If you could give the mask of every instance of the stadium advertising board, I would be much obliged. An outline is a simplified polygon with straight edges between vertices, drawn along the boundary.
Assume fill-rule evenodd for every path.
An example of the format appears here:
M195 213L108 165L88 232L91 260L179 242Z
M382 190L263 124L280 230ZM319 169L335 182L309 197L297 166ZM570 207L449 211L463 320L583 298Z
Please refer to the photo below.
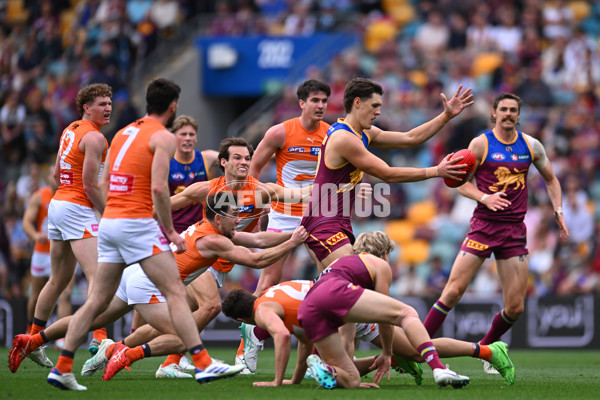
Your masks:
M513 349L538 348L579 348L600 349L600 294L589 294L570 297L546 297L540 298L532 297L527 299L524 313L511 330L501 338ZM485 298L464 298L450 313L436 336L444 336L472 342L481 340L487 332L495 315L502 307L502 297ZM10 347L14 335L25 331L26 323L26 299L4 300L0 299L0 346ZM203 341L213 346L238 346L240 337L239 323L228 318L220 313L201 334ZM131 326L132 314L131 312L109 327L111 337L115 340L120 340L128 334ZM436 299L426 299L415 297L401 299L414 307L423 320L429 309ZM272 346L272 341L267 341L267 346ZM48 323L55 320L54 315Z
M201 92L207 96L231 96L235 97L258 96L277 90L296 76L301 78L308 67L312 65L324 65L339 52L356 42L357 36L353 34L335 33L318 33L310 36L297 37L281 36L213 37L208 38L204 37L198 38L195 43L201 54Z

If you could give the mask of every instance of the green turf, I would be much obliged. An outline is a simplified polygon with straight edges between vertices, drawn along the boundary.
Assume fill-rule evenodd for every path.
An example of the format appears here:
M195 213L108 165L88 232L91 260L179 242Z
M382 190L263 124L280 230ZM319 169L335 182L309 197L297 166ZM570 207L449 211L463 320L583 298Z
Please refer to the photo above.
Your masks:
M64 392L50 386L45 381L49 371L25 360L16 374L11 374L6 365L8 349L0 348L0 352L4 365L0 370L0 399L61 399L76 398L112 400L145 399L208 399L212 400L231 399L239 400L356 399L365 399L365 390L375 399L407 399L411 400L430 399L503 399L544 399L600 399L600 351L511 351L510 354L516 366L516 383L512 386L506 386L500 375L484 375L480 361L467 358L444 359L454 371L471 377L471 383L463 389L438 388L433 381L431 370L424 365L424 381L422 386L416 386L409 375L400 375L392 371L390 382L383 382L380 389L330 390L322 389L313 381L306 380L300 385L277 388L256 388L251 385L254 380L273 380L273 350L266 350L260 353L257 375L251 376L241 376L201 385L191 380L155 379L154 374L163 358L155 358L142 360L133 365L132 371L122 371L110 382L101 382L99 374L91 377L80 377L79 372L83 363L88 356L87 351L82 350L77 353L75 364L79 383L88 386L87 392ZM233 362L233 350L209 348L213 357ZM58 356L57 351L49 350L48 355L54 362ZM295 360L291 359L288 371L290 375Z

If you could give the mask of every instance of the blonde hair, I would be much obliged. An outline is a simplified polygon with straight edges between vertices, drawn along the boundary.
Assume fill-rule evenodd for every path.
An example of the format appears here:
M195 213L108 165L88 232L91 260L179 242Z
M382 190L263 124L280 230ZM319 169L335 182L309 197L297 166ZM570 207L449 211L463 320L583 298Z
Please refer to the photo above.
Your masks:
M375 231L362 233L357 237L353 247L353 253L357 254L363 252L369 253L381 258L390 253L395 249L396 245L387 234L381 231Z
M191 126L196 132L198 129L198 125L194 118L190 116L185 115L181 115L175 119L172 125L171 131L174 133L178 130L185 126Z

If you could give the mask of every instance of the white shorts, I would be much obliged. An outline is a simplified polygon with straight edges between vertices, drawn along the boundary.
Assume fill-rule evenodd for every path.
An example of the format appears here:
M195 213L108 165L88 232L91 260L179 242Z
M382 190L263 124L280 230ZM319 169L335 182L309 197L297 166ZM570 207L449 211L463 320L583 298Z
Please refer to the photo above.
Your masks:
M222 272L217 270L210 266L209 270L213 275L217 284L218 287L221 288L228 274L228 272Z
M154 284L146 275L140 265L137 263L125 268L116 294L116 296L129 305L142 304L166 303L166 300Z
M292 232L299 226L303 216L294 216L286 214L271 210L268 215L269 219L267 230L269 232Z
M158 253L166 251L171 251L168 241L161 231L156 220L149 218L128 219L124 218L117 218L113 219L101 218L98 240L98 262L133 264Z
M48 208L48 239L67 241L65 240L72 240L98 236L99 225L97 216L94 210L88 207L66 201L52 199Z
M31 258L31 265L30 269L31 271L31 275L35 277L49 277L51 272L51 261L50 254L46 253L38 252L34 251Z
M366 342L370 342L379 335L378 323L356 323L356 331L355 338L362 341Z

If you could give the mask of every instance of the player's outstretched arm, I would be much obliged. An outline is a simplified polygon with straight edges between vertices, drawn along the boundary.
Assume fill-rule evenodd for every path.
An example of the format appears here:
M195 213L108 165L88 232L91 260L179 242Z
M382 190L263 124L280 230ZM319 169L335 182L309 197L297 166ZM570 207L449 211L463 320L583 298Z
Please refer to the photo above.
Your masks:
M292 232L256 232L252 233L246 232L237 232L231 240L234 244L250 248L261 248L263 249L272 247L281 244L292 237Z
M433 119L407 132L402 132L384 131L376 127L372 127L369 131L371 138L370 144L375 147L388 149L407 148L411 148L423 143L428 140L433 136L454 117L458 115L466 108L473 104L473 95L470 88L463 92L461 84L449 101L443 93L440 94L444 107L444 111Z
M281 203L293 204L300 203L308 203L313 189L313 185L308 185L303 187L297 188L284 187L275 183L270 182L263 185L262 189L262 198L263 202L269 202L275 200Z
M177 210L192 204L199 203L204 203L207 198L210 186L210 181L198 182L191 185L187 187L181 192L170 197L170 205L172 210Z
M456 178L460 179L466 172L460 170L466 165L462 164L457 164L462 160L462 156L451 160L447 157L436 167L430 167L431 171L426 168L396 167L391 167L381 159L370 152L365 148L361 141L356 138L349 135L338 135L341 137L333 137L336 145L335 149L339 156L353 164L357 168L386 182L392 183L405 182L416 182L435 177L450 178Z
M293 233L291 238L276 246L257 253L251 252L248 248L241 246L236 246L231 240L219 235L210 235L198 240L196 245L201 255L208 257L217 256L234 263L257 269L261 269L270 266L278 259L291 250L305 241L308 235L304 227L299 225Z
M255 313L255 320L256 324L270 333L274 340L275 358L275 379L271 382L254 382L254 386L281 386L282 384L290 354L290 347L291 335L285 326L279 314L283 312L283 308L280 304L273 302L266 302L259 305Z

